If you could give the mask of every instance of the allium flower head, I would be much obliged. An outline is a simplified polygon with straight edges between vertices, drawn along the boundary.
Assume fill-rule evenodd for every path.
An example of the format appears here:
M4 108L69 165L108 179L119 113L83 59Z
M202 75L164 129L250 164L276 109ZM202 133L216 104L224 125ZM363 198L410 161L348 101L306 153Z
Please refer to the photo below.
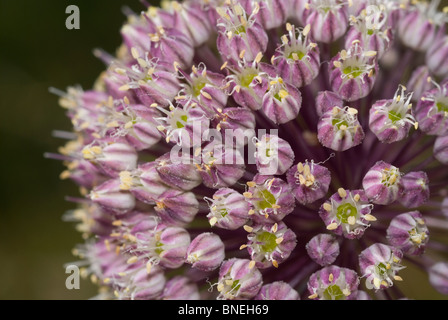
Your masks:
M414 298L403 291L398 282L412 280L398 274L411 263L428 274L428 282L441 293L448 294L447 240L448 220L448 92L446 10L440 8L440 1L332 0L233 0L221 1L187 0L180 2L164 0L162 8L149 6L140 15L127 10L128 19L121 30L123 41L115 57L98 49L95 53L107 66L91 91L71 86L66 93L53 88L73 125L73 133L56 133L70 140L51 157L65 161L61 179L70 179L80 186L80 197L68 197L80 207L64 215L65 220L76 222L85 242L74 250L84 271L101 286L102 297L121 299L317 299L341 300L352 299Z

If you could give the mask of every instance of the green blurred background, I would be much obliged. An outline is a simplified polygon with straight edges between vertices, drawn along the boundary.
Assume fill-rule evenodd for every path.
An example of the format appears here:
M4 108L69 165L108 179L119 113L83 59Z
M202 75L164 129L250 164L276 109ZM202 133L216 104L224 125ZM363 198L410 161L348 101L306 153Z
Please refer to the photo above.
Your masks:
M48 92L49 86L65 90L67 86L79 84L85 89L90 89L96 78L105 66L91 54L93 49L99 47L113 54L121 42L119 31L125 17L120 9L126 5L138 12L144 8L137 0L89 0L58 0L22 1L0 0L0 158L1 178L0 189L0 299L86 299L96 294L96 288L87 281L81 281L81 290L66 290L65 285L66 274L63 265L75 259L70 253L74 245L82 241L80 235L70 223L63 222L61 218L64 212L76 206L64 200L67 195L78 196L78 190L72 182L59 180L58 176L64 168L60 162L43 158L44 152L55 152L65 142L52 136L52 130L70 130L71 126L63 109L58 106L56 97ZM402 283L410 297L416 299L447 299L429 286L426 275L419 271L408 268L400 273L404 279L413 279ZM80 8L81 30L66 30L66 7L73 4Z
M59 180L58 176L64 168L60 162L43 158L44 152L55 152L65 141L52 137L52 130L71 130L70 122L65 116L65 111L58 106L58 98L48 92L48 87L54 87L64 90L69 86L78 84L87 89L91 88L95 79L106 66L92 55L92 49L100 47L112 54L121 42L119 31L125 19L121 9L125 4L138 12L145 8L136 0L126 1L122 0L104 1L56 0L22 1L0 0L0 148L1 152L0 235L0 299L82 299L90 297L97 292L88 281L82 281L80 290L66 290L65 285L66 274L62 264L75 260L70 251L82 239L71 223L63 222L61 218L65 211L74 208L74 204L64 201L66 195L78 196L78 190L72 182ZM66 30L65 21L68 16L65 12L66 7L73 4L80 8L81 30Z

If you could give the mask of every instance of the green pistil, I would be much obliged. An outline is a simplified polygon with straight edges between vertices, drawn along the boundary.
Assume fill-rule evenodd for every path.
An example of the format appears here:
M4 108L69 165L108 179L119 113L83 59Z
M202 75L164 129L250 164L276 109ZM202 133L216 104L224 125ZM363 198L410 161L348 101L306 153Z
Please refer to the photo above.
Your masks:
M355 67L349 66L343 69L343 73L347 75L351 75L356 78L357 77L363 74L363 72L359 67Z
M443 112L444 113L448 112L448 104L443 103L441 102L437 102L436 105L439 112Z
M261 197L264 199L258 202L258 204L259 208L263 210L268 208L272 208L272 205L276 203L276 199L274 195L272 193L265 189L266 190L261 191Z
M179 128L180 129L185 127L185 126L182 122L178 121L176 123L177 128ZM188 116L186 115L184 115L180 117L182 121L186 122L188 120Z
M331 285L327 287L327 288L323 293L323 297L327 300L345 300L346 296L343 293L340 287L336 285Z
M238 35L239 34L246 33L246 28L242 25L238 26L235 30L234 33Z
M159 242L157 242L155 246L156 246L155 252L158 256L159 255L164 251L162 247L163 247L163 243Z
M270 157L270 152L271 150L267 148L266 149L266 157Z
M339 220L343 223L348 223L348 218L351 217L356 217L357 215L357 209L353 205L349 203L345 203L345 204L338 206L336 215Z
M193 93L196 97L200 95L201 93L202 88L204 88L206 84L206 81L198 81L198 82L194 84L193 89Z
M276 241L277 237L273 234L269 232L265 231L257 236L257 242L258 242L262 243L261 248L263 252L267 252L268 253L272 252L276 249L277 245Z
M241 86L245 87L249 87L253 80L257 75L256 73L247 73L240 78Z
M376 266L377 268L378 273L377 271L377 273L382 276L385 276L383 275L387 274L387 268L385 264L381 263L380 263Z
M374 30L370 29L367 31L368 36L369 35L373 35L374 34Z
M299 60L303 60L302 59L305 55L306 54L300 51L293 51L295 52L291 52L288 57L288 59L293 59L294 61L293 55L294 53L297 54L297 55L299 59Z
M389 115L388 116L389 118L392 122L394 124L398 121L402 120L402 118L400 114L394 111L389 111Z
M334 126L338 126L337 127L339 130L342 125L343 125L347 128L348 128L348 124L345 120L337 119L333 119L332 121L332 125Z
M241 284L239 284L239 280L234 280L231 286L231 291L238 291L241 286Z
M223 210L219 210L221 211L219 212L222 217L224 218L228 213L229 212L225 209L221 209Z

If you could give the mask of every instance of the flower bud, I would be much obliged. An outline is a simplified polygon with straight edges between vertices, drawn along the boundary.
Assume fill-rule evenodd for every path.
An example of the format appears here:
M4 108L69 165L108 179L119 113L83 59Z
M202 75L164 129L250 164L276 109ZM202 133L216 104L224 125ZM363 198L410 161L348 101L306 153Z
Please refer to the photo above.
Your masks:
M89 161L81 159L82 160L75 160L67 164L67 170L63 171L60 175L60 179L65 179L69 178L79 185L85 188L90 189L94 188L95 186L99 185L108 180L108 177L104 175L103 171L97 166L93 163Z
M277 50L273 59L273 64L276 66L279 76L287 82L297 87L302 87L311 83L318 75L320 67L320 60L319 49L317 45L309 40L308 35L310 29L309 25L302 31L289 24L287 24L288 35L281 36L282 44Z
M162 269L156 266L152 269L151 273L147 273L145 264L143 262L140 262L129 265L127 269L110 280L112 283L115 289L114 293L117 299L122 300L149 300L158 298L163 291L166 281L164 274Z
M202 149L202 162L197 168L203 180L203 184L208 187L215 189L232 186L244 175L245 169L245 163L238 149L226 148L225 145L211 143Z
M443 78L448 77L448 36L444 36L444 37L434 42L429 48L426 54L426 64L431 72L436 76Z
M361 238L365 230L370 226L370 222L377 220L370 213L374 205L369 204L367 196L363 190L353 190L351 191L340 188L337 193L334 194L320 207L319 214L326 226L327 230L333 231L336 235L342 235L348 239L357 239Z
M219 293L218 299L234 300L245 300L250 299L256 296L262 285L262 275L258 269L252 264L250 260L244 259L233 258L223 262L220 269L217 289Z
M255 266L260 269L268 268L272 266L277 267L288 258L295 247L297 242L295 233L286 226L283 222L279 222L272 225L267 224L261 225L257 225L254 227L246 227L245 229L250 232L248 235L248 241L247 245L243 245L242 248L247 247L251 260L255 262Z
M429 239L429 232L421 213L417 211L413 211L411 212L405 213L395 216L391 221L387 231L387 239L392 246L401 250L404 254L415 255L419 255L423 254L427 243Z
M309 162L305 160L305 164L301 162L289 169L286 175L288 183L293 193L295 198L300 204L304 205L312 203L324 197L328 190L331 180L331 175L329 170L325 167L314 163L314 161Z
M197 285L188 278L183 276L176 276L171 279L167 281L161 297L162 300L200 300L200 296L199 291Z
M442 24L444 19L444 15L442 12L438 12L438 7L440 0L434 0L429 2L418 2L405 14L403 18L399 20L398 27L398 34L405 45L410 47L415 50L420 51L426 51L436 38L438 26Z
M128 263L131 264L137 259L146 261L146 268L148 273L152 272L152 266L159 265L165 268L174 269L178 268L184 264L187 251L190 244L190 235L185 229L178 227L167 227L163 224L159 224L156 230L151 230L148 232L143 233L143 232L136 233L136 240L135 249L131 250L138 255L128 259Z
M343 100L350 101L355 101L368 95L372 90L378 71L378 65L374 58L377 52L373 51L365 51L356 40L348 50L344 50L339 53L330 61L329 65L330 83L332 90L338 94Z
M312 25L311 34L312 38L320 42L327 43L331 43L338 39L345 34L348 26L348 12L346 4L337 0L320 0L316 1L311 1L305 5L306 9L304 13L305 19L305 25Z
M394 281L402 281L402 278L397 275L398 271L404 268L400 263L403 256L403 254L400 250L381 243L376 243L362 251L359 257L359 265L362 276L366 278L366 285L367 289L386 289L393 286Z
M399 169L396 167L383 161L378 161L367 173L363 179L362 183L366 196L375 204L387 205L392 203L398 199L401 179L401 175Z
M254 15L255 20L261 24L264 29L268 30L280 27L285 23L290 11L290 5L289 0L255 0L250 2L255 11L258 5L259 9L255 16Z
M253 210L251 218L263 224L265 223L281 221L285 216L293 211L295 205L294 198L287 183L281 179L270 176L256 175L253 180L247 183L249 187L248 191L244 195L246 199L252 206Z
M413 92L412 97L412 101L419 101L423 95L425 91L427 91L433 88L433 84L429 81L427 81L430 76L429 68L425 65L417 68L412 72L411 76L406 85L407 89L411 92Z
M120 185L121 184L119 179L113 179L105 182L92 190L89 196L92 201L100 206L107 211L118 213L124 213L131 210L135 207L136 203L135 197L131 193L121 190Z
M144 56L145 52L150 52L152 57L157 58L159 61L171 64L175 61L183 68L188 68L192 63L194 55L194 49L190 39L182 31L175 28L170 28L156 27L152 21L146 20L151 26L146 34L144 39L132 39L134 30L132 30L133 26L129 24L125 25L122 29L122 34L125 42L131 51L137 52L140 56ZM134 57L137 54L133 54Z
M400 191L399 195L398 200L402 205L408 208L415 208L420 206L424 204L429 198L430 194L429 185L429 181L426 173L422 171L416 172L410 172L406 174L401 178L399 182L400 186Z
M259 173L265 175L282 175L290 168L294 161L295 155L289 143L275 135L263 135L260 140L257 140L256 145L257 149L255 153L256 165Z
M444 164L448 164L448 135L444 135L446 136L439 136L435 141L433 151L434 157L440 162Z
M161 218L163 222L169 225L184 225L190 223L198 212L199 210L199 204L196 198L194 193L190 192L186 192L177 190L168 190L159 196L156 201L156 205L155 209Z
M429 275L429 280L432 286L439 292L443 294L448 294L448 263L444 262L439 262L430 267L428 271Z
M345 268L341 268L337 266L328 266L312 274L307 284L307 287L310 294L309 299L316 300L356 300L359 283L359 278L355 271Z
M212 126L223 133L223 139L225 142L226 136L226 130L229 130L233 133L240 131L255 131L255 116L253 112L249 109L243 108L227 108L223 110L217 110L212 121ZM246 141L243 142L246 144Z
M418 128L418 124L410 113L411 108L412 106L410 102L412 98L412 93L404 95L405 88L403 86L397 90L393 99L387 100L381 100L374 103L370 110L369 127L381 142L388 143L396 142L402 140L407 137L411 126Z
M294 119L298 116L302 103L302 97L300 91L293 86L283 81L282 78L277 77L277 78L271 80L269 84L268 90L264 96L262 102L263 111L268 118L277 124L282 124L290 121Z
M155 109L147 107L143 105L131 105L125 107L120 114L114 117L113 119L119 119L122 121L117 123L119 127L113 127L112 136L124 136L130 145L134 147L138 151L150 148L151 147L158 143L161 138L161 134L157 129L157 121L154 119L160 115ZM115 125L114 120L110 122L110 124Z
M297 291L291 287L288 283L281 281L276 281L262 286L258 294L254 299L255 300L300 300L300 297Z
M306 17L304 13L308 10L307 8L309 0L293 0L292 7L290 13L289 13L291 18L296 20L302 25L304 25L304 18Z
M247 221L249 217L248 213L250 209L249 203L245 199L243 195L232 189L228 188L221 188L215 192L212 199L206 198L210 208L210 211L207 217L211 226L216 226L225 229L234 230L243 226Z
M442 214L446 217L448 217L448 197L445 197L442 202L441 205L441 210Z
M327 266L333 264L340 252L340 248L339 243L335 236L328 234L318 234L311 239L306 245L306 249L309 256L312 260L321 266Z
M316 102L316 110L319 117L324 116L322 115L328 111L332 111L334 107L339 107L337 108L343 109L343 104L344 104L343 100L339 97L339 95L331 91L320 91L317 95L315 100Z
M157 165L157 172L159 176L161 181L172 188L176 188L188 191L196 187L201 184L202 180L201 176L197 171L192 158L189 154L184 156L180 159L175 159L174 163L170 158L170 154L166 154L161 157L155 160L158 164Z
M415 110L415 116L421 130L427 134L440 136L448 134L448 79L440 85L434 82L435 88L425 92L418 103Z
M149 162L139 165L137 169L132 171L122 171L120 174L120 190L127 191L131 193L140 201L144 203L154 204L155 200L164 192L170 189L161 179L157 171L157 162Z
M218 268L221 264L225 257L225 248L224 244L218 235L211 233L202 233L195 237L188 248L186 262L192 265L192 267L206 272L214 270Z
M79 245L73 250L73 254L77 256L90 265L88 269L84 269L89 273L93 275L103 282L107 282L107 278L111 278L124 271L128 266L126 262L126 257L122 255L118 255L106 244L112 239L108 237L100 237L97 242L86 242L85 244ZM83 273L83 269L79 270Z
M132 170L136 168L138 156L136 150L130 145L123 143L116 143L108 144L104 143L99 145L90 145L83 148L82 153L84 159L97 162L106 174L112 177L117 177L120 171L127 170Z
M182 31L185 36L190 40L194 47L198 47L207 41L211 34L212 27L205 12L201 8L201 4L193 2L182 2L172 1L168 3L170 7L173 17L173 28Z
M323 114L318 123L318 139L321 144L326 147L336 151L344 151L360 144L365 136L364 132L361 125L358 120L357 115L358 111L356 109L348 107L343 108L333 107L333 109Z

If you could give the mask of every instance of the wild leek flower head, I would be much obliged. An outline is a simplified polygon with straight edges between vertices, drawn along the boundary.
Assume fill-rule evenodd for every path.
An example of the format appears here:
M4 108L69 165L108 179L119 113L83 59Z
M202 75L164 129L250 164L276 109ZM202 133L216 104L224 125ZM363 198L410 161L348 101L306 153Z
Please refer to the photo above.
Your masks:
M80 186L80 196L68 198L79 206L63 218L76 222L85 242L74 249L83 272L99 285L102 299L328 299L332 300L409 298L399 282L416 280L403 277L405 266L414 265L428 274L428 282L442 294L448 294L448 241L448 75L447 8L440 8L440 1L332 0L189 0L162 2L162 7L146 6L140 14L126 9L127 20L121 30L123 42L114 56L98 49L94 54L106 63L106 71L100 75L92 89L69 87L66 92L54 89L73 126L73 132L56 132L58 137L70 139L53 157L64 161L63 179L70 179Z

